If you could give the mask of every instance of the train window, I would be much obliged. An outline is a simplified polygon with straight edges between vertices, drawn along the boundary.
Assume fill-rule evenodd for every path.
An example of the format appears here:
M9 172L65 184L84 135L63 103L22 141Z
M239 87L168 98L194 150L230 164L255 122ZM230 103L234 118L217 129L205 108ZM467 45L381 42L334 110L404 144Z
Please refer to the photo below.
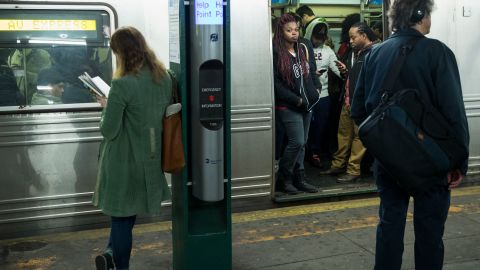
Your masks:
M97 107L94 97L77 77L85 72L93 76L99 76L105 81L110 82L112 75L112 59L109 44L111 24L110 14L106 11L100 10L57 10L35 9L16 10L2 9L0 13L0 111L11 110L50 110L56 108L86 108L78 104L90 103L92 107Z

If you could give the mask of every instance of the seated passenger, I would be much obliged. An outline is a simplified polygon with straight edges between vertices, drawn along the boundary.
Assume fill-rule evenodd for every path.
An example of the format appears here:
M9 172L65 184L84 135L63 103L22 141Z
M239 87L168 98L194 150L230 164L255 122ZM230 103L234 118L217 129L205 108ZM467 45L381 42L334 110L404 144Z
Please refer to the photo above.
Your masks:
M38 78L37 91L33 94L31 102L32 105L41 105L62 104L62 97L64 90L64 85L62 77L59 72L52 68L51 68L40 71Z
M7 60L11 52L11 49L0 49L0 106L12 106L21 105L25 103L24 98L19 89L13 72L11 68L7 64Z
M51 64L50 58L50 54L44 49L36 48L35 49L31 48L32 49L18 49L9 57L8 64L13 70L19 73L15 73L16 77L17 84L21 92L26 98L26 100L30 101L32 96L36 91L37 80L39 72L43 69L49 68Z
M316 74L319 78L322 87L319 104L313 109L312 121L310 127L307 145L310 152L309 159L314 166L318 167L322 167L321 159L330 159L330 144L327 130L327 126L329 119L330 109L329 84L328 80L330 71L331 75L341 78L341 74L335 62L338 60L334 52L329 46L324 43L329 39L328 32L328 23L320 22L313 27L311 39L314 49L314 58L316 62Z
M383 40L383 25L382 21L376 21L371 27L372 30L380 41Z
M297 9L296 12L300 17L302 21L302 29L303 37L310 40L312 34L313 28L317 23L326 21L325 18L322 18L315 15L313 11L310 7L306 5L303 5Z
M65 92L62 97L63 103L83 103L94 102L94 98L89 91L77 77L85 72L89 73L92 77L97 76L98 72L91 67L89 61L86 48L76 47L56 47L51 50L52 60L52 68L55 68L61 75L65 84Z

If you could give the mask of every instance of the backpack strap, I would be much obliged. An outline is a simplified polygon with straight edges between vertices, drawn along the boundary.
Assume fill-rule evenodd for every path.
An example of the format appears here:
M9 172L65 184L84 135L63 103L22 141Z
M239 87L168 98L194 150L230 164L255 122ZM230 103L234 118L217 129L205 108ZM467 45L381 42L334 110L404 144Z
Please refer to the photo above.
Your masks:
M401 50L396 59L393 63L384 81L382 86L382 90L386 91L387 96L391 96L394 91L394 86L402 69L406 59L408 55L413 49L418 40L419 40L423 37L415 36L408 40L405 44L401 46Z

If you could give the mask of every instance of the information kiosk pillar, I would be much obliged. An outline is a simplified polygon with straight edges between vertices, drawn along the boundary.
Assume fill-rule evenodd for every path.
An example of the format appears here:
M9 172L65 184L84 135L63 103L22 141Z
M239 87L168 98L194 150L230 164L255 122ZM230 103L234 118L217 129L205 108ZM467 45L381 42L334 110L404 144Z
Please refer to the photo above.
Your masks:
M229 37L229 0L193 0L189 1L169 0L170 28L170 68L176 73L180 86L182 106L182 118L183 136L187 161L187 165L181 173L172 176L173 269L231 269L232 261L231 234L230 114Z

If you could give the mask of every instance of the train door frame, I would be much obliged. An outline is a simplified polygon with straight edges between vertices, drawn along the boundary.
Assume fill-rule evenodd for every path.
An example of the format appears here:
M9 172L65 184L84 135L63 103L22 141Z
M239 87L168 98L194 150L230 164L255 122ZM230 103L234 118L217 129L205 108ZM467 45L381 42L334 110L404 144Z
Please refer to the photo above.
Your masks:
M333 197L371 193L375 193L377 189L373 180L370 176L363 179L361 183L347 184L338 184L334 185L328 184L328 188L323 188L319 185L320 191L317 193L302 193L293 195L289 195L276 192L273 187L272 190L272 200L276 202L288 202ZM337 5L346 10L351 6L358 7L358 12L362 15L367 15L364 17L368 17L370 12L370 7L364 5L364 0L358 3L358 5L353 5L350 3L342 3ZM271 13L274 14L279 8L281 13L295 10L303 4L299 3L296 3L294 4L289 4L271 5ZM319 170L306 164L307 177L316 178L314 183L318 183L318 177L315 172L312 174L311 170ZM310 6L314 11L324 6L328 7L330 11L336 4L311 4ZM326 16L327 20L337 20L342 17L331 14ZM325 181L332 182L332 177L326 176L319 177L327 180ZM275 176L272 180L272 188L275 184ZM382 11L382 20L386 19L383 12ZM375 10L377 13L379 8L375 6ZM307 158L305 158L305 163L307 163ZM381 10L385 9L382 5Z

